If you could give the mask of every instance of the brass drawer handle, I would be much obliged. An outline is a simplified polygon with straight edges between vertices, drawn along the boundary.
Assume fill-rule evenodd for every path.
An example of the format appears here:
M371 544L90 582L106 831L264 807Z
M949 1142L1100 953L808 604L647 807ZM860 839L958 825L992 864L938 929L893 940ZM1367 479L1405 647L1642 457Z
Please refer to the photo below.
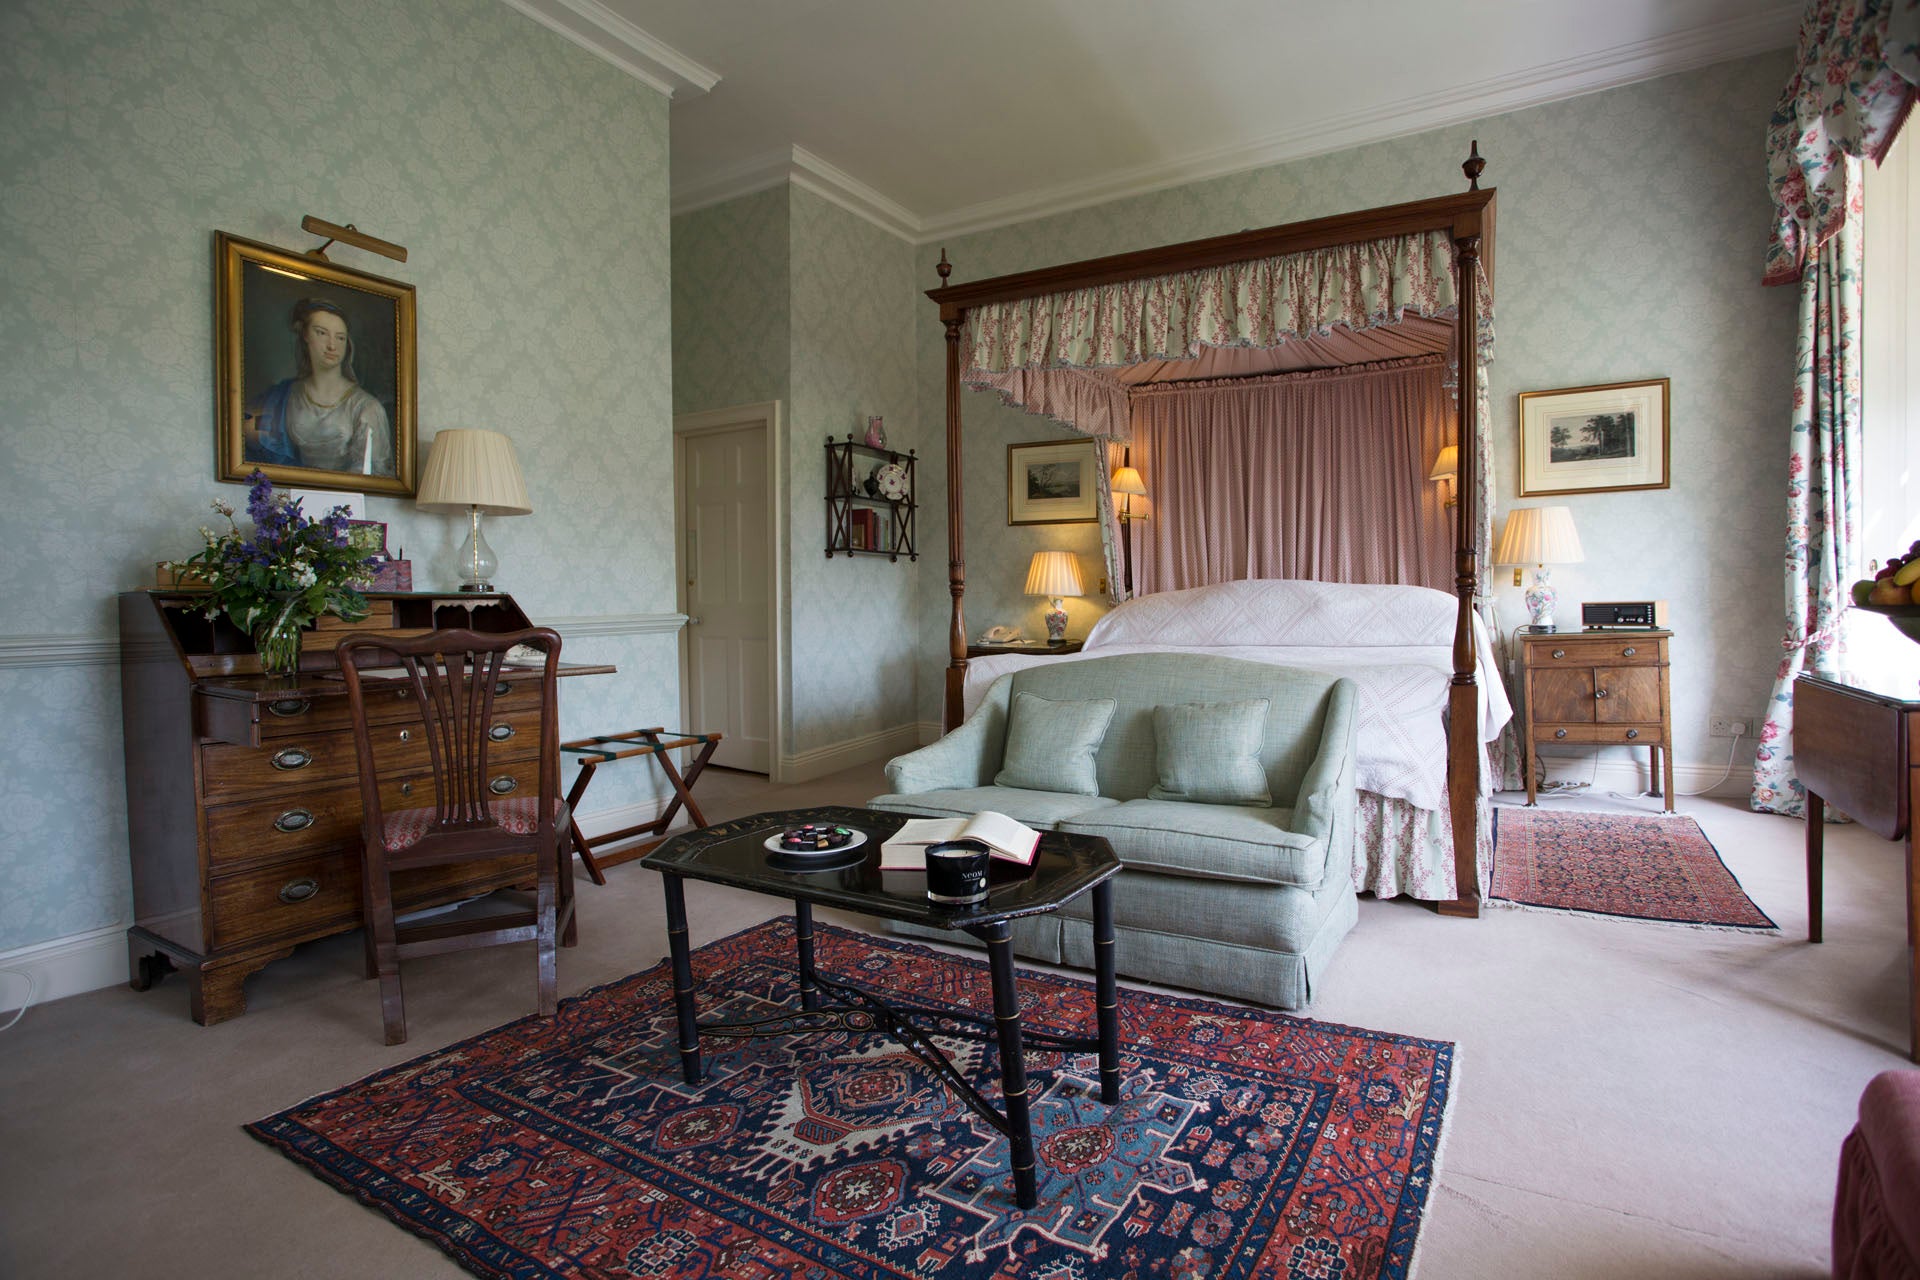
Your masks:
M1638 738L1640 732L1636 729L1628 729L1625 735L1628 740L1633 740Z
M517 789L518 784L516 779L509 775L503 775L490 780L489 789L494 795L508 795Z
M515 728L511 724L501 723L490 727L488 731L488 738L495 742L503 742L515 736Z
M293 808L282 813L272 821L275 829L284 833L296 833L313 825L316 819L311 812L303 808Z
M1567 737L1567 729L1560 729L1555 731L1555 737L1558 739L1563 739Z
M1634 657L1637 653L1637 648L1633 646L1628 646L1623 649L1622 654L1625 657Z
M283 698L267 702L267 711L276 717L289 718L305 714L310 706L310 700L305 698Z
M313 758L310 752L298 747L288 747L274 754L269 761L275 770L288 771L304 768L311 763Z
M1566 655L1565 649L1556 649L1551 652L1551 657L1555 659L1563 659Z
M319 886L317 880L312 877L304 877L291 881L280 889L277 896L282 903L294 905L312 898L317 894Z

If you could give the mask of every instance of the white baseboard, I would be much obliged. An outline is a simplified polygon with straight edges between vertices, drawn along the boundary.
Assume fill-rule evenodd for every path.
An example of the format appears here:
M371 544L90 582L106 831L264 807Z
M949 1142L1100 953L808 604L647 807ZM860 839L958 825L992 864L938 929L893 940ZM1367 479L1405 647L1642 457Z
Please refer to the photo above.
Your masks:
M1591 781L1590 790L1598 793L1615 792L1631 795L1644 792L1648 785L1648 765L1644 759L1589 755L1585 756L1541 756L1548 781ZM1753 759L1749 752L1735 758L1731 772L1724 761L1713 763L1674 761L1674 789L1681 794L1693 793L1730 798L1749 795L1752 787Z
M922 744L920 723L909 723L800 753L781 756L781 782L786 783L804 782L877 760L884 760L915 749Z
M31 980L33 1005L122 983L128 979L126 924L118 924L17 948L0 954L0 970L24 976L0 979L0 1014L20 1008Z
M943 722L939 720L918 722L918 741L921 746L929 745L939 740L944 734Z

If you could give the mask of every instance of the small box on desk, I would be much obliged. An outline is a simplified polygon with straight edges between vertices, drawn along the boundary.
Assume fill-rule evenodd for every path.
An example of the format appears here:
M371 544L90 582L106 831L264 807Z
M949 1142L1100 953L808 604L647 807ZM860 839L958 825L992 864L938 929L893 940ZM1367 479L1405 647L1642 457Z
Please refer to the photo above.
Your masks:
M381 563L376 570L373 581L369 589L379 591L408 592L413 589L411 562L405 559L390 559Z

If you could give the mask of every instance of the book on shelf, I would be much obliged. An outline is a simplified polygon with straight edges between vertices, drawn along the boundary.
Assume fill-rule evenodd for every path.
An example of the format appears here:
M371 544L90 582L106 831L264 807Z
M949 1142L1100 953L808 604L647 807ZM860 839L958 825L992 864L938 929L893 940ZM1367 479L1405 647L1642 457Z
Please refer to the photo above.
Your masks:
M967 817L910 819L882 844L881 870L925 870L925 848L932 844L961 839L977 840L987 845L991 856L1023 866L1031 866L1036 854L1041 832L997 811L983 811Z

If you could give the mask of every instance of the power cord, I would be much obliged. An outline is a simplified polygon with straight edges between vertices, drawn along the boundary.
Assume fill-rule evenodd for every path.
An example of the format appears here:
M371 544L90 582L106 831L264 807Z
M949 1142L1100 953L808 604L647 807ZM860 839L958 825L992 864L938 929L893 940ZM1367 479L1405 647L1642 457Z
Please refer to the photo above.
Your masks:
M18 1023L31 1005L36 994L37 983L35 974L29 970L10 970L0 970L3 975L25 979L26 991L19 1008L7 1022L0 1025L0 1031L8 1030Z
M1713 791L1726 782L1731 775L1739 744L1745 735L1735 734L1730 745L1728 763L1721 777L1707 787L1696 791L1674 791L1677 797L1697 797Z

